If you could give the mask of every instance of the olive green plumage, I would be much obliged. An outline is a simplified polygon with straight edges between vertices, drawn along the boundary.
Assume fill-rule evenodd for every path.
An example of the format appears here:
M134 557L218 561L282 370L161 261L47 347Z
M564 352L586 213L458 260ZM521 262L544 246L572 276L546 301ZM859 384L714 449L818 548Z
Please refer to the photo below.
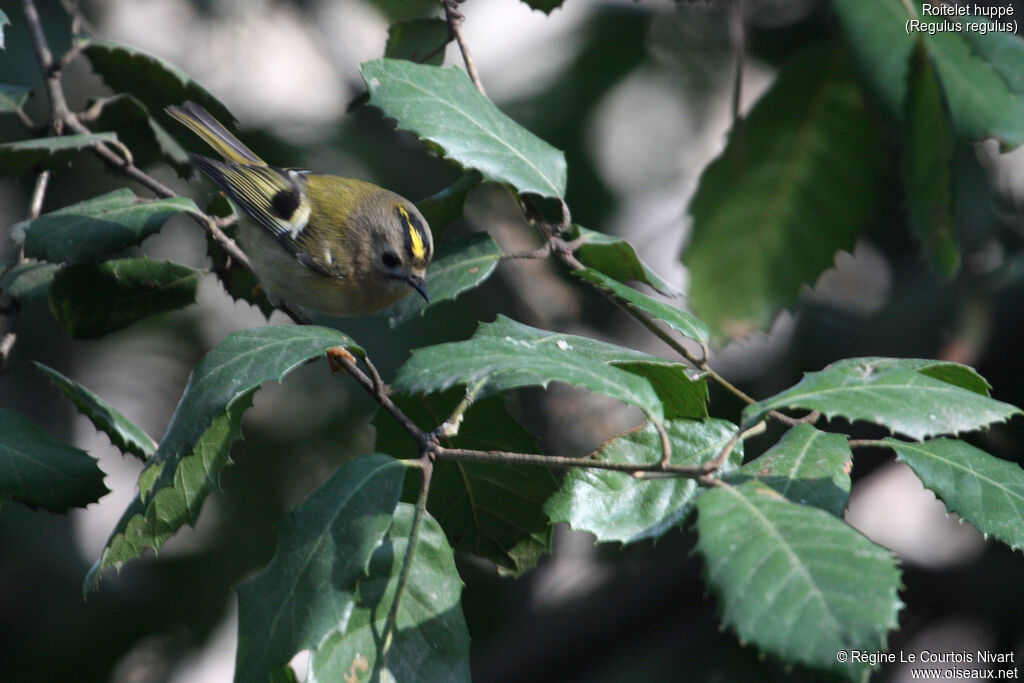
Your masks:
M167 112L213 147L225 161L194 154L190 155L194 165L210 178L248 218L240 223L238 238L266 292L275 298L334 315L361 315L384 308L414 290L428 300L424 277L434 249L428 224L412 203L393 192L361 180L269 167L200 106L190 102L167 108Z

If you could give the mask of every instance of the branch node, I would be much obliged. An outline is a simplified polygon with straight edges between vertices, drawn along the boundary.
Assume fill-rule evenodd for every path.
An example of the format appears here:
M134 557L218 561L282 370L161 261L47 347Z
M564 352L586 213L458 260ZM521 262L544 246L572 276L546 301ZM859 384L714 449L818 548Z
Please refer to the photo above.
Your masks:
M345 372L348 364L354 364L356 360L355 356L342 346L337 346L328 349L326 353L328 360L330 369L332 373Z

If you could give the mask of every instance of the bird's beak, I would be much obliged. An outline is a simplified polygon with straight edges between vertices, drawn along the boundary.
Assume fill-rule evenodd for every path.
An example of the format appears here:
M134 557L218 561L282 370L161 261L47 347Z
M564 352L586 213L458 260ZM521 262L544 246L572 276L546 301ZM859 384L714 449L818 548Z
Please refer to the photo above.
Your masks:
M425 279L421 276L409 275L406 280L407 284L423 297L426 302L430 304L430 298L426 290Z

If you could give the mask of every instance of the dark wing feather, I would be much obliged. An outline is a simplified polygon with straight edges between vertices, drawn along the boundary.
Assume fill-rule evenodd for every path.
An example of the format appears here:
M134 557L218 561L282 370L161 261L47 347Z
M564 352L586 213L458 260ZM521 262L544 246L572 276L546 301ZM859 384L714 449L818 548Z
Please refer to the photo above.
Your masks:
M285 249L304 265L312 270L327 275L331 275L298 241L309 220L310 206L306 191L306 183L301 173L293 171L286 171L268 166L260 166L219 161L191 153L192 162L220 188L252 219L276 238Z

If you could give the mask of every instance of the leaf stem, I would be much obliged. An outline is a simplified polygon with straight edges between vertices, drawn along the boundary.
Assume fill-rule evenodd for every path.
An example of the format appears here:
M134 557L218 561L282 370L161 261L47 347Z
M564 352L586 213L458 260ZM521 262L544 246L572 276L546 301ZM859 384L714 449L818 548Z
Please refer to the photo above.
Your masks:
M380 679L382 683L387 680L386 671L386 660L393 642L397 624L400 602L410 576L418 540L425 515L432 477L433 465L429 452L424 452L419 461L422 479L406 549L396 587L394 598L387 617L382 642L382 650L380 660Z
M663 469L669 466L671 462L672 450L671 441L664 426L660 420L649 418L654 425L659 435L661 444L662 456L660 463L661 468Z
M452 413L434 432L436 436L444 438L451 438L457 435L465 413L477 398L479 393L486 383L486 378L482 378L466 389L465 396Z
M34 0L22 0L22 9L44 80L45 86L50 104L50 125L54 133L61 134L64 122L69 112L61 81L60 64L54 61Z
M456 40L463 57L467 73L481 95L487 96L468 46L463 34L462 27L465 18L458 7L462 0L442 0L450 35Z
M727 443L720 453L712 460L702 466L703 474L709 475L721 469L724 464L739 442L747 438L761 433L765 431L767 425L766 421L762 420L744 431L737 431L734 435Z
M432 450L435 460L494 462L535 466L543 466L558 469L597 469L622 472L633 475L645 472L658 472L673 476L695 479L708 474L702 466L663 465L661 461L644 464L623 463L594 460L584 457L571 457L501 451L484 451L437 446Z

